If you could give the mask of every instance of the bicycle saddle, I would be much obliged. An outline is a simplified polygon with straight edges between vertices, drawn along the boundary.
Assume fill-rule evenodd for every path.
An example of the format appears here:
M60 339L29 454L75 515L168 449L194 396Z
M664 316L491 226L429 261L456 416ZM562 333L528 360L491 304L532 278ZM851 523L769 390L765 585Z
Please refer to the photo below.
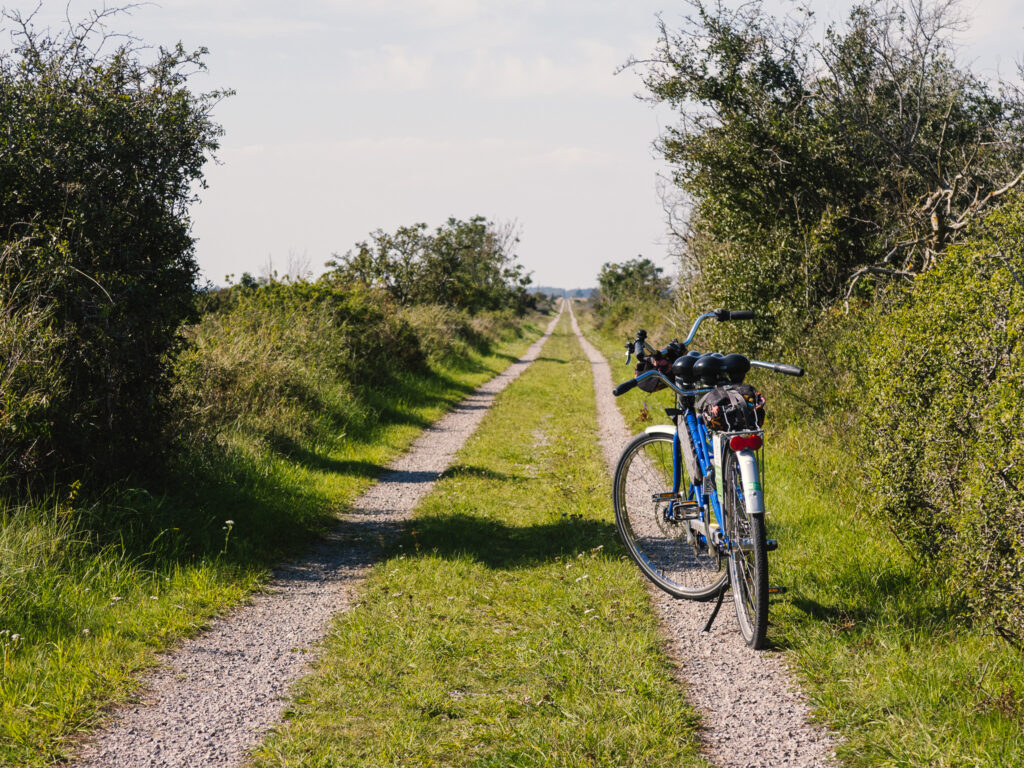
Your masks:
M695 377L700 379L702 383L708 386L714 386L718 381L719 375L723 368L724 358L720 355L713 353L702 355L693 365L693 373Z
M691 353L676 358L671 367L671 372L674 377L685 386L690 386L695 382L694 366L698 358Z
M728 376L730 383L742 383L746 374L750 368L750 360L745 356L738 353L733 353L725 356L722 360L722 371Z

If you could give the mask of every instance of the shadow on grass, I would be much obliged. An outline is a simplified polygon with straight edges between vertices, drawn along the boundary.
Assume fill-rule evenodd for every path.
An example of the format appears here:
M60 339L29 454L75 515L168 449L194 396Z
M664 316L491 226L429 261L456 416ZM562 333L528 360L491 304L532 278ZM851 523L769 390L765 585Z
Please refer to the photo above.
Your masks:
M966 606L955 600L944 597L936 590L925 590L931 594L922 594L921 576L894 570L873 576L870 583L856 579L839 577L835 581L835 594L824 602L798 590L787 594L783 601L802 613L806 621L827 626L833 633L854 635L876 627L897 624L905 630L931 632L966 619ZM798 645L783 637L777 637L775 648L790 649Z
M526 526L514 526L498 521L461 513L422 517L410 522L402 540L404 551L409 552L411 544L417 546L420 552L451 559L468 557L493 569L526 568L601 546L610 554L617 554L619 549L615 525L600 520L565 518L545 524Z
M304 392L295 394L321 417L312 436L291 435L274 423L260 424L244 438L245 442L271 448L269 453L230 449L185 438L183 451L150 479L131 491L126 484L103 494L82 517L90 539L100 546L113 546L132 559L150 566L186 564L205 559L215 559L237 568L265 568L304 552L312 543L335 528L340 503L312 484L309 472L330 473L372 481L386 472L386 467L371 461L337 459L330 456L330 443L341 433L350 445L377 445L389 426L404 425L427 428L434 420L413 411L447 411L477 389L452 377L462 371L495 374L516 356L490 353L501 362L488 364L467 357L451 367L456 373L429 369L391 374L351 392L360 405L345 412ZM457 465L448 469L446 475L464 474L503 480L515 479L480 467ZM401 478L412 484L437 480L435 473L413 472ZM363 412L367 418L354 419L352 414Z

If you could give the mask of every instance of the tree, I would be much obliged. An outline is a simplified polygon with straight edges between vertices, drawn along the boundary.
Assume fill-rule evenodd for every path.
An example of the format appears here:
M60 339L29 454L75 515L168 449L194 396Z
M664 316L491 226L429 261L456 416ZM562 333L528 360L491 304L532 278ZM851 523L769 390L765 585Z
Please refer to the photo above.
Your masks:
M950 34L961 27L953 2L927 3L922 0L871 2L854 7L845 23L829 27L821 40L812 40L810 12L776 22L756 1L732 11L697 0L691 0L692 14L676 32L661 22L659 44L652 59L640 62L651 100L675 106L681 119L661 136L660 149L673 168L673 181L688 202L689 215L680 230L685 274L697 275L703 291L722 303L758 307L802 327L824 308L855 295L873 281L910 278L930 269L948 245L961 239L968 225L1020 182L1024 171L1024 105L1017 90L1004 86L996 90L957 63Z
M662 276L663 270L648 259L639 257L620 263L605 263L601 268L598 278L601 303L613 304L624 301L633 302L662 295L668 290L670 281Z
M326 279L346 283L353 282L385 290L401 305L433 303L475 311L507 308L524 309L528 301L526 287L531 281L513 253L519 238L514 224L500 226L478 216L466 221L451 218L431 234L423 223L398 228L392 235L379 230L371 234L370 240L357 243L354 249L327 263L332 268Z

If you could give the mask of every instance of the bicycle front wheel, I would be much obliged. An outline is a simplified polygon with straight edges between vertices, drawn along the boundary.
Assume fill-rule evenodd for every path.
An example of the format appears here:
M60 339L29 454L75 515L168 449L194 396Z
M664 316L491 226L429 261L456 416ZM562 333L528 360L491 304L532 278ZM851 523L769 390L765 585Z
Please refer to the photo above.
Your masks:
M645 433L633 440L623 452L615 473L613 497L617 529L630 555L645 575L657 586L675 597L705 601L719 595L727 585L728 574L723 565L724 561L702 536L691 531L682 513L668 496L672 490L673 468L673 438L667 434ZM690 483L684 466L681 470L683 488L690 489Z
M729 561L729 577L740 631L747 645L754 649L764 648L768 619L768 570L766 532L763 515L747 515L743 492L743 485L737 456L731 452L726 456L724 480L726 529L730 544Z

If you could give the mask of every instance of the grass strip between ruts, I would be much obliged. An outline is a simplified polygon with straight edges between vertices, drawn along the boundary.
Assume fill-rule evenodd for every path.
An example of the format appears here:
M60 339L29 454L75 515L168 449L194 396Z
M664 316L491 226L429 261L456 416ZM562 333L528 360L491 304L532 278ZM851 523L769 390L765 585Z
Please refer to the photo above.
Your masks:
M390 555L372 570L357 605L337 619L313 673L300 684L286 724L259 749L253 760L257 766L461 766L670 766L705 765L697 755L696 720L673 676L641 578L616 539L609 496L609 478L599 449L590 368L570 331L567 313L535 364L507 389L418 511Z
M155 652L197 632L210 618L237 603L266 580L270 568L282 555L299 554L317 530L323 530L425 428L475 388L503 370L542 333L533 322L482 353L380 386L379 397L388 404L361 435L341 435L330 445L296 445L290 452L269 454L246 443L244 435L228 434L225 439L241 444L232 454L232 474L204 478L180 498L142 499L140 503L172 522L179 515L212 516L215 541L212 555L166 555L128 549L115 543L97 547L76 521L75 500L0 510L0 738L0 766L50 766L67 755L77 734L100 724L104 707L124 702L139 688L141 672L155 661ZM154 548L181 534L170 522ZM100 507L97 513L117 515L117 507ZM220 530L230 518L234 530Z
M785 416L770 415L766 427L768 536L779 541L779 549L769 556L771 581L788 587L788 594L772 599L768 640L778 650L786 653L820 719L841 734L837 754L845 764L859 768L901 766L996 768L1024 766L1024 658L1004 642L949 611L951 596L908 557L885 528L857 509L862 497L853 449L822 438L812 425L784 425ZM619 408L635 432L653 423L667 421L661 408L672 403L667 392L619 397ZM577 309L584 332L611 361L616 384L632 376L632 369L622 364L622 340L595 330L591 313ZM754 384L769 372L755 371L748 379ZM652 339L652 343L663 346L669 339Z

